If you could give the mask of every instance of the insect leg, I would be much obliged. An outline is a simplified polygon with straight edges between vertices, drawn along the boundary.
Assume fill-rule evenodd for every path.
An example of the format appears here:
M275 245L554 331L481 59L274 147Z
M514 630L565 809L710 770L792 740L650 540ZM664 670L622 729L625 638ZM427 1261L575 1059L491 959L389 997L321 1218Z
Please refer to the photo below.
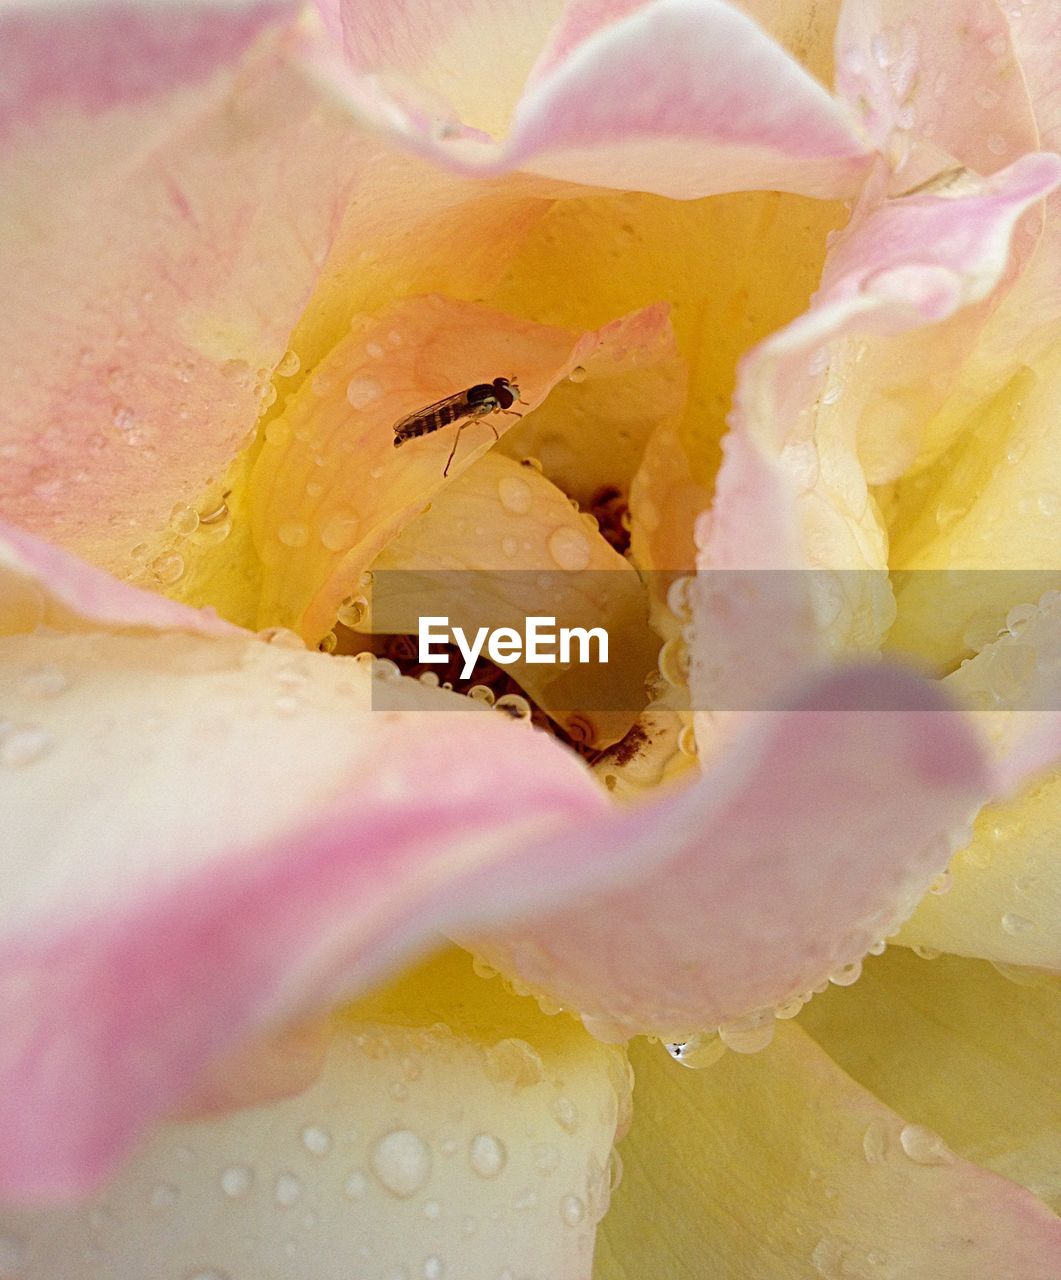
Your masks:
M466 423L462 422L458 427L454 438L454 442L449 456L443 472L444 479L448 475L448 471L455 455L460 436Z

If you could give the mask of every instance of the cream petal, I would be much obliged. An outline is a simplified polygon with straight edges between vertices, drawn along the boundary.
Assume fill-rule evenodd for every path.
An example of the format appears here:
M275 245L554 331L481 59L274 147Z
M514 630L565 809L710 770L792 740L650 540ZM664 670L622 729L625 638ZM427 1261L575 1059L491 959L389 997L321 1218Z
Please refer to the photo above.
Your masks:
M1009 1280L1051 1280L1061 1264L1061 1229L1052 1213L1026 1190L957 1156L914 1116L901 1116L850 1079L797 1025L781 1026L774 1044L753 1059L731 1054L707 1068L692 1072L669 1060L661 1046L637 1045L631 1054L638 1080L634 1128L619 1148L627 1172L601 1228L596 1280L648 1274L719 1280L900 1280L967 1280L971 1277L1005 1276Z
M159 1277L313 1276L315 1280L348 1280L353 1275L431 1279L493 1280L505 1270L566 1280L589 1280L597 1222L607 1206L613 1142L629 1111L630 1082L624 1054L593 1041L568 1019L550 1019L473 975L468 955L447 955L340 1017L321 1077L298 1098L189 1123L160 1126L124 1170L90 1201L76 1208L0 1209L0 1240L20 1257L18 1280L51 1280L75 1273L80 1280L155 1280Z

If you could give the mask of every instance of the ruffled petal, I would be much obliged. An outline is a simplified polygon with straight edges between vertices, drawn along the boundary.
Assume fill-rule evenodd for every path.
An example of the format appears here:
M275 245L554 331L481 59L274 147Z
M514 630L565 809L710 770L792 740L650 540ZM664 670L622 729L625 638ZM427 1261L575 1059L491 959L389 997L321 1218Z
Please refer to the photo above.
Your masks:
M939 692L895 670L856 670L832 676L804 694L791 711L764 714L700 782L651 805L620 813L593 836L607 852L611 884L514 928L460 933L460 939L496 967L580 1014L595 1034L620 1039L642 1032L678 1040L753 1016L771 1021L774 1007L804 992L860 958L908 914L952 852L949 834L979 806L986 778L970 726L959 715L947 714Z
M612 1144L629 1117L630 1083L625 1054L593 1041L568 1019L546 1019L535 1006L473 976L469 957L456 953L443 957L340 1017L321 1078L297 1099L201 1121L162 1126L104 1191L82 1207L0 1212L5 1265L16 1255L19 1280L50 1280L75 1273L79 1280L157 1280L160 1275L197 1277L303 1275L319 1280L349 1280L349 1276L494 1277L506 1265L554 1280L587 1280L597 1224L609 1201Z
M397 713L373 712L373 679L364 665L242 635L150 634L142 623L127 634L28 632L0 639L6 717L0 726L0 787L9 841L2 894L6 905L0 965L5 1034L0 1061L5 1097L0 1146L0 1182L6 1194L66 1194L94 1184L150 1120L196 1090L204 1071L252 1038L323 1006L441 928L449 908L464 922L472 900L466 886L446 909L444 900L476 865L490 877L552 823L593 822L606 811L602 795L575 758L551 740L467 701L405 681L387 695ZM508 889L487 890L524 905L525 869L516 856Z
M869 149L844 108L773 39L737 7L720 0L657 0L616 13L593 3L568 5L514 110L503 143L461 123L434 94L426 104L417 86L404 85L375 110L375 120L422 154L465 173L487 175L518 169L582 184L645 191L682 199L759 187L825 197L852 193L869 165ZM469 103L469 120L495 129L507 113L501 93L487 94L485 109ZM504 60L508 41L491 40L491 23L471 56L490 64ZM374 110L362 74L350 74L344 83L348 99L362 109ZM524 18L514 25L522 51L530 23ZM470 51L471 24L462 17L463 47ZM440 26L453 28L454 10L445 11ZM440 83L427 59L428 88ZM442 91L453 97L453 81L447 77ZM400 11L392 8L384 20L393 23ZM515 57L515 76L525 55ZM328 70L342 82L334 63Z
M0 635L31 631L38 625L62 631L111 630L141 632L177 631L206 636L236 635L236 630L209 610L193 610L166 598L137 590L35 537L0 520Z
M6 517L128 578L158 556L171 515L181 524L245 440L341 219L348 195L384 146L352 126L349 115L300 65L291 34L299 6L275 1L201 2L190 4L7 7L0 21L4 119L0 149L4 257L0 339L6 371L0 498ZM157 581L172 582L173 561L159 566Z
M718 772L656 804L616 813L575 758L547 737L469 702L410 681L386 681L389 711L372 711L374 682L364 664L243 635L23 633L0 640L11 718L3 727L0 785L14 852L4 865L5 930L0 949L0 991L8 1034L0 1045L0 1086L11 1103L0 1120L0 1184L9 1196L70 1194L94 1186L150 1122L200 1089L206 1072L248 1041L329 1006L441 932L472 931L513 960L511 971L593 1014L641 1027L705 1025L801 990L859 955L908 910L951 851L940 836L964 816L984 789L982 763L966 728L929 688L890 672L854 673L810 692L803 708L767 720ZM758 867L766 840L788 873L766 899ZM539 919L546 948L526 946L527 926L506 934L502 921ZM704 939L701 919L725 902L719 929ZM833 887L827 902L817 890L823 875ZM867 705L903 710L825 711Z
M1009 970L1011 982L987 965L946 956L927 961L900 947L869 963L856 988L833 990L809 1004L799 1022L847 1073L897 1112L933 1129L958 1154L1021 1184L1056 1209L1061 1208L1061 1122L1057 1115L1055 1065L1061 1052L1061 1006L1058 983L1040 975Z
M991 174L1039 145L1036 125L1027 86L1014 51L1009 24L1000 7L989 0L940 0L928 9L914 0L847 0L842 6L836 34L838 92L880 148L889 152L893 167L892 190L907 190L946 167L948 161L982 174Z
M298 630L315 642L333 625L341 600L356 593L360 576L380 550L446 486L446 461L456 444L448 477L457 478L524 414L530 414L552 389L602 345L613 345L610 329L579 335L563 329L532 324L473 304L431 297L406 299L359 321L266 429L264 446L251 474L247 495L257 552L264 569L257 625L281 625ZM428 433L395 450L393 427L404 416L469 387L505 376L518 382L524 406L465 423L458 440L455 427ZM651 322L627 341L659 341L661 312Z
M719 1280L788 1280L902 1277L906 1280L967 1280L971 1277L1005 1276L1009 1280L1052 1280L1061 1265L1061 1227L1049 1210L1026 1190L954 1155L914 1116L900 1116L855 1083L797 1026L785 1025L775 1044L753 1060L729 1055L704 1071L684 1071L657 1046L638 1046L631 1052L637 1078L635 1120L630 1135L619 1147L627 1171L600 1232L596 1280L651 1274Z
M692 675L697 708L753 706L791 676L793 660L803 666L830 653L877 649L893 618L885 524L868 484L900 474L918 449L917 424L924 422L919 373L930 353L945 369L958 362L979 330L965 328L964 310L988 297L1005 272L1010 236L1021 214L1061 179L1061 162L1052 155L1027 156L966 195L924 194L884 203L864 213L834 245L813 308L749 354L741 374L734 429L717 485L714 508L699 530L701 570L781 570L734 575L743 590L730 590L723 573L704 573L696 596L698 640ZM928 382L928 406L943 401L945 387ZM917 396L903 398L913 361ZM873 441L877 455L864 456L865 440ZM768 651L778 634L786 645ZM934 325L930 341L921 331Z

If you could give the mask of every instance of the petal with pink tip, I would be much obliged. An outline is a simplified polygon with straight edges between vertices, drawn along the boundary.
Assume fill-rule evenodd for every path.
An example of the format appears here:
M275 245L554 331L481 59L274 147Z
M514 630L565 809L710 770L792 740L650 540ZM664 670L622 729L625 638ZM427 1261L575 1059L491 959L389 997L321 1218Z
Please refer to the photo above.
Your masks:
M452 949L335 1017L332 1043L318 1079L301 1096L237 1112L162 1125L87 1204L0 1209L5 1268L18 1256L18 1280L177 1280L227 1277L344 1280L359 1276L493 1278L509 1261L550 1280L584 1280L615 1167L609 1160L612 1144L629 1124L631 1077L623 1051L592 1040L571 1019L547 1018L532 1004L477 976L468 954ZM575 1206L562 1213L564 1196Z
M236 630L208 610L194 610L166 598L136 590L34 536L0 521L0 635L27 631L38 625L59 630L180 631L209 636L236 635Z
M990 296L1005 271L1011 233L1021 214L1061 179L1061 162L1045 154L1026 157L965 195L917 195L871 207L834 243L817 300L808 312L754 350L745 361L737 396L736 423L718 479L713 511L700 528L702 583L696 626L711 645L694 655L693 682L698 707L749 705L791 676L792 665L824 660L830 651L877 649L892 619L884 524L867 484L901 472L919 446L910 429L945 396L943 383L915 383L913 397L903 397L911 363L922 373L928 360L938 358L943 369L958 365L979 330L965 325L964 310ZM786 636L786 648L773 656L763 651L766 635ZM719 570L749 571L734 576L744 590L733 591ZM874 440L879 458L862 459L863 439Z
M373 316L359 316L349 332L267 426L263 448L253 467L247 493L255 546L264 569L258 624L293 627L315 642L328 631L344 598L357 594L359 577L385 545L458 476L537 408L553 387L600 350L613 353L659 344L666 315L659 307L582 335L557 327L534 324L472 303L434 296L402 299ZM523 404L430 431L395 448L394 425L410 414L500 376L516 380Z
M890 152L894 165L892 190L905 191L955 162L981 175L992 173L1039 145L1033 109L1002 8L991 0L938 0L929 9L915 0L845 0L836 31L837 89L881 149Z
M5 368L5 415L0 437L0 493L6 517L127 576L140 566L129 553L140 544L156 553L174 504L192 505L244 442L339 223L349 193L383 145L362 133L299 64L289 31L299 6L272 0L189 4L6 7L0 18L0 80L5 86L0 164L2 246L0 340Z
M442 931L467 930L505 942L505 919L553 921L562 902L574 911L564 964L576 966L588 1009L640 1018L650 1027L676 1016L699 1021L791 990L864 949L938 870L947 850L938 842L982 790L980 761L967 731L929 688L889 671L841 676L810 694L814 706L901 705L898 711L796 709L761 724L722 769L656 805L616 813L576 760L544 736L454 696L399 680L386 699L395 712L373 711L373 680L363 664L239 636L22 633L0 640L8 696L0 753L0 785L12 841L4 872L0 983L6 1036L0 1044L0 1078L5 1096L0 1173L5 1195L67 1195L95 1184L150 1121L189 1098L204 1101L207 1073L253 1039L333 1004ZM720 905L740 936L715 933L704 963L717 966L706 992L703 969L683 1008L674 1009L672 957L703 941L700 911L687 932L671 898L691 883ZM770 814L792 873L767 903L756 871ZM627 957L615 972L584 965L582 949L609 920L611 943ZM850 830L814 789L826 777L831 791L847 769ZM792 936L770 926L771 945L740 931L774 911ZM827 903L817 890L824 873L835 888ZM707 839L720 850L708 863L700 855ZM853 843L874 857L849 857Z
M941 1138L914 1117L899 1114L853 1080L797 1025L784 1025L772 1046L750 1061L730 1055L705 1070L688 1071L669 1061L660 1046L638 1045L631 1051L638 1084L633 1128L619 1149L628 1170L601 1228L596 1275L602 1280L624 1280L631 1275L711 1276L713 1280L841 1280L891 1276L912 1280L1002 1280L1052 1280L1061 1265L1061 1227L1049 1209L1027 1190L950 1152ZM957 1097L963 1096L958 1082L948 1079Z
M391 86L392 103L373 106L363 72L345 75L333 62L325 69L345 90L349 101L419 152L466 173L495 174L516 169L588 185L652 192L682 199L760 187L826 197L854 192L870 161L869 147L844 108L769 35L737 7L722 0L656 0L634 8L602 9L594 3L569 6L515 108L503 143L459 123L434 93L426 104L413 85ZM462 20L464 61L503 60L501 41L471 41L471 27ZM484 115L469 105L470 121L496 130L507 114L509 95L496 90ZM428 79L451 95L453 80L432 75ZM515 61L515 78L526 61L522 51ZM521 18L516 30L530 34L531 25ZM448 59L458 56L453 45L443 44Z
M982 801L987 777L970 725L946 707L938 691L895 669L855 669L829 677L806 691L790 711L765 714L699 782L663 801L620 814L599 834L617 881L559 909L545 911L518 927L462 932L461 939L492 964L581 1014L590 1030L610 1039L646 1032L676 1040L754 1015L772 1018L772 1008L816 986L834 971L853 964L907 916L950 854L947 834Z

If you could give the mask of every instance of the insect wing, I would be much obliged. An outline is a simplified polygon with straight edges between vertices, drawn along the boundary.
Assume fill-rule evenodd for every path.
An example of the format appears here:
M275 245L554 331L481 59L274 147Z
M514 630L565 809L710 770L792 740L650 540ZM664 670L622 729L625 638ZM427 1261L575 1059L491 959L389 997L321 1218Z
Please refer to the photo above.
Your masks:
M448 416L447 424L467 415L473 410L468 403L466 390L450 395L432 404L422 407L396 422L393 429L396 438L426 434L436 429L435 416L444 410L454 411Z

